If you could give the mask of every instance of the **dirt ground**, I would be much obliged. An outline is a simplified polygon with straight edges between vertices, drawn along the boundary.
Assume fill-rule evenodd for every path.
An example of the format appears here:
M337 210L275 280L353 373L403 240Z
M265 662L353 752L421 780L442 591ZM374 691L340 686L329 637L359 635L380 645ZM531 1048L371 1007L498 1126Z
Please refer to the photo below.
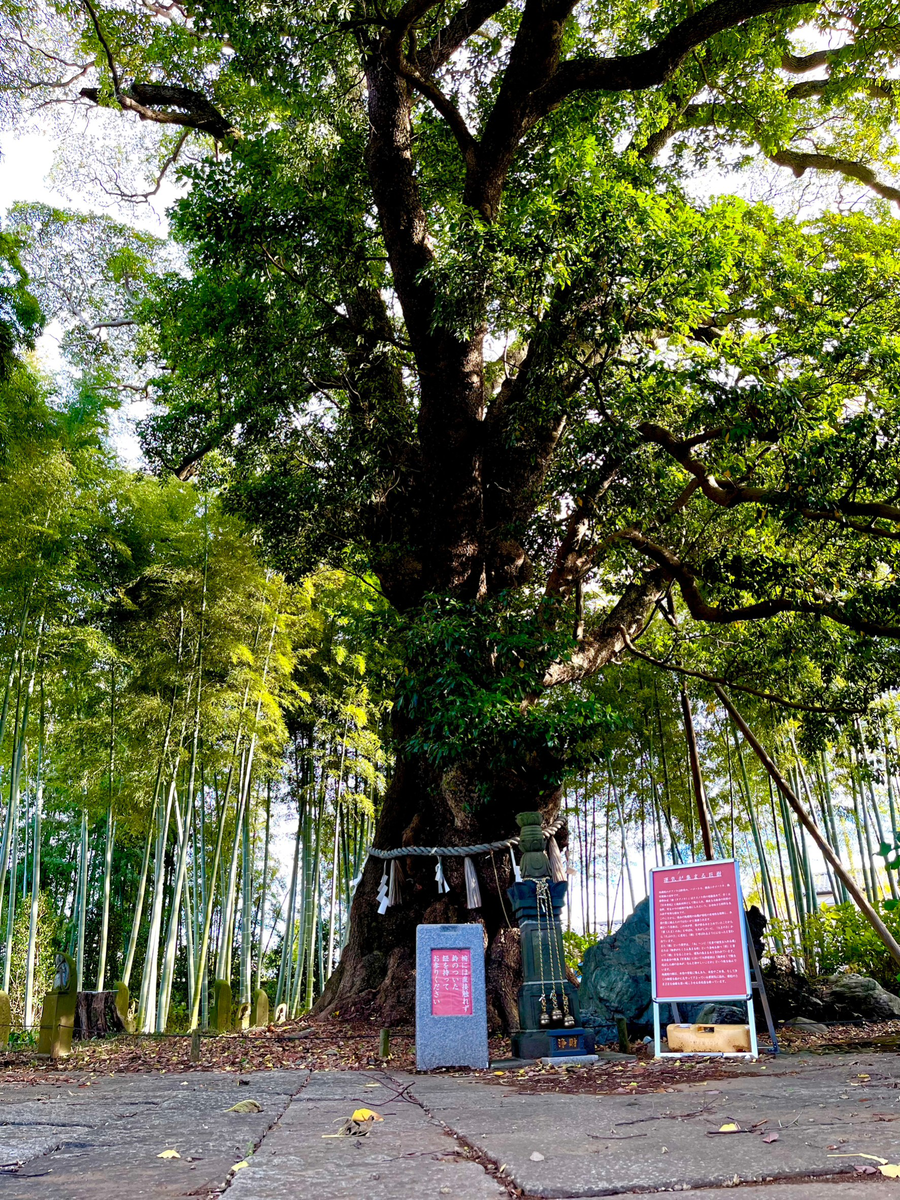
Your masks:
M240 1073L265 1069L312 1070L363 1070L387 1067L394 1071L415 1071L414 1033L411 1027L390 1030L390 1056L386 1060L379 1057L379 1030L372 1021L335 1019L302 1022L202 1038L199 1062L191 1062L191 1038L187 1035L129 1036L75 1043L71 1058L53 1061L37 1059L32 1049L9 1050L0 1060L0 1076L6 1082L69 1082L74 1074L104 1076L123 1073L219 1071ZM653 1061L650 1046L634 1043L635 1058L608 1058L588 1067L546 1067L539 1065L503 1071L470 1072L497 1079L528 1093L550 1092L574 1094L642 1094L665 1091L689 1081L698 1082L766 1071L767 1054L757 1064L694 1059ZM883 1050L895 1053L900 1045L900 1021L832 1026L826 1035L810 1035L786 1027L778 1032L783 1055ZM490 1040L491 1060L502 1060L509 1055L509 1041L501 1036ZM619 1045L597 1048L615 1053ZM768 1040L761 1038L761 1051L766 1049Z

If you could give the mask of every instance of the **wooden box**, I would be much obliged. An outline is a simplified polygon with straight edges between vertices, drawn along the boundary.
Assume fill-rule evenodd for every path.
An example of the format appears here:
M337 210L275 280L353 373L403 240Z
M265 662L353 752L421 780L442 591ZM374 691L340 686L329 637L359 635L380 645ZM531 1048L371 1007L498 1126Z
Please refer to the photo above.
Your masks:
M669 1024L666 1031L669 1052L696 1053L751 1053L750 1025L673 1024Z

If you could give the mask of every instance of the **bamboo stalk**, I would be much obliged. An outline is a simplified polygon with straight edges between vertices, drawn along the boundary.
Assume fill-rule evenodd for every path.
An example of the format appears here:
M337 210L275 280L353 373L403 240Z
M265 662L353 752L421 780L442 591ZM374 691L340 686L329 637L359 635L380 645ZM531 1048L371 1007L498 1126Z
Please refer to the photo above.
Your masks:
M41 712L36 773L36 785L33 824L31 895L29 918L29 936L26 963L26 977L24 1007L24 1024L26 1029L32 1028L35 1022L34 1001L34 985L36 962L40 896L42 833L43 770L45 731L45 713L43 679L41 685Z
M715 684L713 689L741 731L742 735L755 752L778 789L818 846L823 855L840 878L864 915L883 942L894 960L900 965L900 946L869 901L846 870L813 819L753 734L720 685Z

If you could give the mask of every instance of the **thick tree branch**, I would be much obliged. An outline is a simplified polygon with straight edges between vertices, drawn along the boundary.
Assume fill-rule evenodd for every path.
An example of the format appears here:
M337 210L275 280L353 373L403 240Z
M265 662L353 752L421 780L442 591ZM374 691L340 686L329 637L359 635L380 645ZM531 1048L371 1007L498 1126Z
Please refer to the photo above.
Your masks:
M567 528L558 548L555 561L545 588L545 597L560 600L566 599L589 568L596 552L596 547L584 548L589 532L591 514L598 501L613 483L620 469L620 463L614 459L610 459L589 488L579 497L567 523Z
M575 0L527 1L507 68L493 109L485 125L474 170L469 173L463 198L489 221L496 218L505 179L518 145L529 129L567 97L577 91L637 91L660 85L672 77L691 51L718 34L763 14L797 8L802 0L714 0L679 23L656 45L638 54L559 61L563 31Z
M230 122L210 102L202 93L181 86L135 82L128 89L122 89L114 76L114 95L117 102L124 110L136 113L141 119L164 125L176 125L209 134L218 140L239 135ZM101 93L99 88L82 88L79 95L96 103L100 103Z
M764 619L787 613L823 616L858 632L892 638L900 638L900 625L889 625L855 616L832 604L785 597L773 598L734 608L724 608L708 604L701 592L696 574L669 549L656 543L635 528L619 531L618 538L632 544L646 557L660 566L668 579L676 582L688 609L694 619L715 624L729 624L739 621Z
M627 638L638 636L653 612L655 606L666 590L666 572L655 569L626 588L620 599L599 625L588 631L573 654L566 661L558 661L549 667L542 682L545 688L551 687L585 678L602 669L627 647Z
M507 6L510 0L468 0L449 21L445 27L415 55L415 64L421 74L427 76L440 69L459 48L464 44L466 40L493 16Z
M563 63L546 86L535 93L532 100L532 111L535 116L543 115L575 91L632 91L657 86L673 76L690 52L714 36L758 16L799 6L802 0L714 0L711 4L694 12L670 31L657 45L637 54L605 58L575 59Z
M863 184L882 198L900 204L900 188L879 180L875 172L864 163L822 153L810 153L787 149L783 149L768 155L772 162L790 168L798 179L807 171L811 169L842 174L846 178L855 180Z
M719 506L727 508L746 503L796 505L796 497L782 490L743 486L728 480L719 480L708 472L705 464L691 454L691 448L698 443L696 438L681 440L662 427L650 422L643 422L638 427L638 431L646 441L659 445L696 478L704 495ZM900 506L876 501L857 501L846 498L840 498L831 502L830 510L818 510L803 506L798 510L806 519L843 523L843 517L850 516L885 520L900 523ZM859 532L880 536L892 536L890 531L853 524L849 526ZM704 441L709 435L703 434Z
M783 56L781 65L783 70L792 74L802 74L829 64L835 53L840 51L828 50L819 50L806 55L798 56L787 54Z

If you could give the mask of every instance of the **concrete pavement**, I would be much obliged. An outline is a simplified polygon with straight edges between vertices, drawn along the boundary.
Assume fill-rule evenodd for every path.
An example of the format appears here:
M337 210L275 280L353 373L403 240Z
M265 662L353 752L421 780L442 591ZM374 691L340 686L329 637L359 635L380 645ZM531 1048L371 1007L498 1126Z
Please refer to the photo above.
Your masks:
M786 1057L749 1076L738 1068L726 1078L643 1095L522 1095L515 1075L411 1074L377 1071L270 1071L239 1077L222 1073L117 1076L52 1086L0 1085L0 1200L106 1200L224 1196L224 1200L496 1200L511 1195L561 1200L692 1190L711 1200L900 1200L900 1180L853 1174L853 1164L900 1163L900 1074L893 1054ZM330 1137L356 1107L372 1108L385 1118L364 1138ZM263 1111L244 1114L227 1113L236 1100L255 1100ZM176 1149L179 1158L158 1158L165 1149ZM741 1132L719 1133L726 1124L737 1124ZM875 1157L834 1157L855 1152Z

